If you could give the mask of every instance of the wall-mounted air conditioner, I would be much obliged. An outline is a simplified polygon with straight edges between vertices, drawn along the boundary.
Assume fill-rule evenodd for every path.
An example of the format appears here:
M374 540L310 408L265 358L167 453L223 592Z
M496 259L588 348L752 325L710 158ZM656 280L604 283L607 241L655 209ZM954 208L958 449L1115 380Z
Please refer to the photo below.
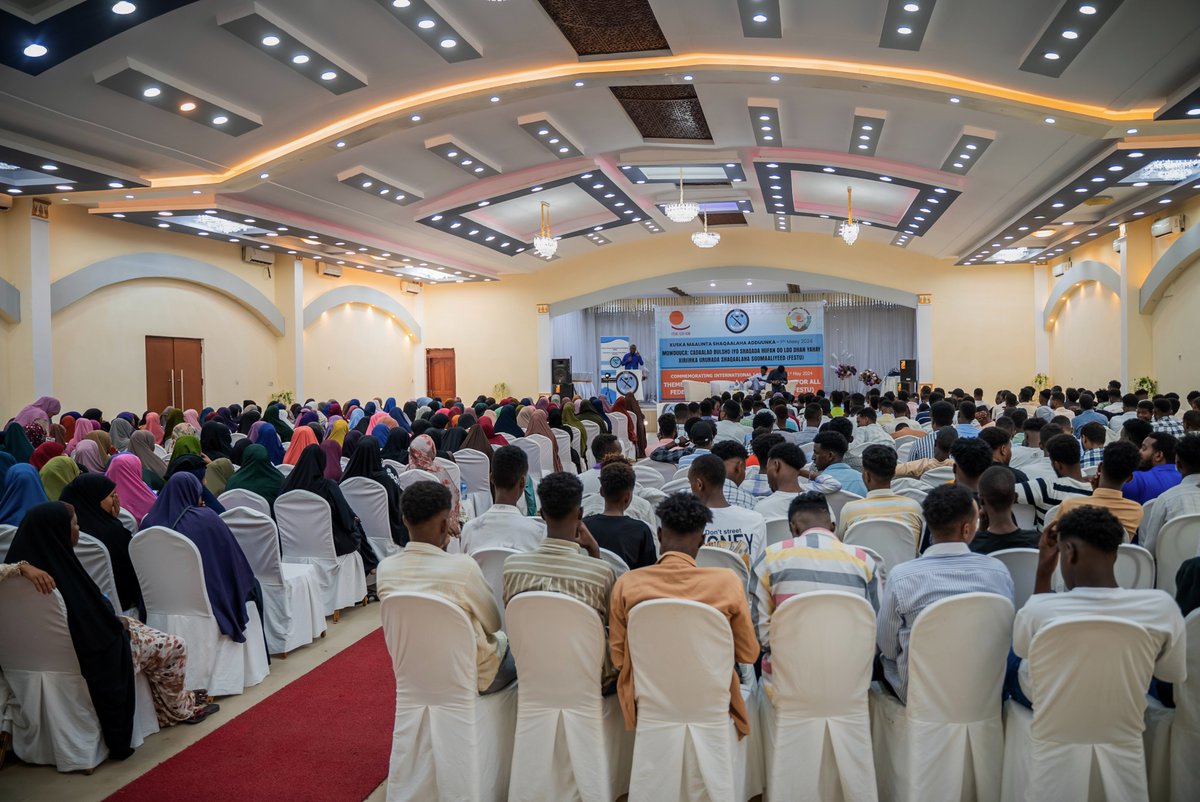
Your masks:
M242 260L246 263L265 266L273 266L275 263L275 254L269 251L265 251L257 248L247 246L242 248Z
M1184 229L1186 221L1184 215L1176 215L1159 219L1154 221L1151 226L1151 232L1154 237L1160 237L1168 235L1181 233Z

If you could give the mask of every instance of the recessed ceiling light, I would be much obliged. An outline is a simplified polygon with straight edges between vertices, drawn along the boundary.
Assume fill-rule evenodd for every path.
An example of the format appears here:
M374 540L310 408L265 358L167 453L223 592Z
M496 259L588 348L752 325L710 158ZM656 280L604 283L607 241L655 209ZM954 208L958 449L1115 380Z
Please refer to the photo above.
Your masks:
M1170 203L1172 202L1170 198L1164 198L1157 201L1161 204L1165 204Z
M949 102L956 104L960 103L961 99L957 97L949 97Z
M960 162L954 162L952 166L957 169L961 169L965 166Z
M1185 113L1189 116L1196 116L1200 115L1200 107L1190 109Z
M1076 31L1067 29L1063 31L1061 35L1063 39L1072 40L1077 39L1079 35Z
M863 150L869 149L869 145L865 144L861 144L857 145L858 149L865 149Z
M1105 182L1105 178L1101 176L1091 178L1091 182L1096 183L1101 183Z
M123 219L125 218L125 214L117 213L111 216L115 217L113 218Z
M585 82L581 80L577 81L575 81L574 86L578 88L579 87L583 87L585 84Z
M308 63L310 59L308 55L303 53L300 53L293 56L291 60L294 64L298 65L302 65Z
M912 28L905 26L901 26L897 28L897 33L904 35L908 35L912 33Z
M686 74L682 76L684 81L692 81L694 77L690 74Z
M1048 60L1054 61L1060 58L1058 52L1049 51L1044 53L1043 57Z
M945 188L934 188L934 192L940 194L946 194L947 190L943 189Z
M323 71L320 75L321 80L325 81L329 81L333 80L337 78L337 72L330 70L328 71Z
M436 23L434 20L425 18L418 21L417 26L422 29L430 29L435 27Z
M781 77L778 75L771 75L770 78L771 81L776 82L780 81Z
M450 151L446 154L448 158L454 158L458 156L458 152L454 150Z
M483 172L484 167L480 166L474 168L473 172L480 173L478 172Z
M495 103L501 102L500 101L500 97L498 96L493 96L490 98L490 102Z
M211 120L214 125L225 125L228 121L228 117L224 115L218 115Z
M111 188L118 189L124 187L123 183L114 181L115 182L109 182L108 185Z
M834 173L835 169L831 167L825 167L821 170L826 173Z
M335 147L340 149L345 147L346 145L345 141L340 140L335 143Z
M392 6L399 8L405 8L410 6L411 0L392 0Z
M422 118L420 115L413 115L410 117L410 121L416 123L416 122L420 122Z
M182 112L190 112L196 108L196 103L191 101L187 101L180 104L179 109Z
M906 3L903 8L906 12L913 13L920 11L920 6L916 3Z
M751 17L752 21L759 23L763 23L768 21L768 16L764 14L760 13Z
M1062 202L1056 202L1052 204L1052 208L1062 208L1065 204Z
M137 8L135 4L126 0L123 0L114 4L111 9L113 13L120 15L127 15L135 12Z
M259 174L259 178L262 179L266 180L265 179L269 178L269 173L265 172Z
M70 185L59 185L54 188L59 191L71 191L74 187Z
M170 228L169 224L165 223L161 223L157 225L160 228Z
M41 169L47 171L53 172L59 170L58 166L50 163L46 163L41 165Z
M1140 211L1136 211L1132 214L1135 216L1141 216L1145 214L1144 211L1138 210Z
M268 47L273 47L278 45L281 41L279 37L274 35L267 35L261 39L261 44Z
M158 97L161 93L161 89L156 86L152 86L144 89L142 93L144 97L149 98L153 98Z
M445 38L440 41L439 45L444 49L449 49L454 48L457 44L457 40L450 38Z
M1144 154L1139 151L1134 151L1127 154L1128 158L1141 158Z
M1148 186L1148 182L1144 181L1140 181L1132 184L1132 186L1137 187L1143 187Z
M1086 15L1093 15L1097 13L1097 10L1095 6L1090 4L1084 4L1079 7L1079 13Z
M885 176L881 176L878 180L885 182L890 182L893 180L891 177Z
M48 50L45 46L37 43L26 45L22 52L26 57L35 58L41 57L47 54Z
M1047 117L1043 119L1046 124L1051 124L1051 125L1056 123L1056 119L1053 117Z

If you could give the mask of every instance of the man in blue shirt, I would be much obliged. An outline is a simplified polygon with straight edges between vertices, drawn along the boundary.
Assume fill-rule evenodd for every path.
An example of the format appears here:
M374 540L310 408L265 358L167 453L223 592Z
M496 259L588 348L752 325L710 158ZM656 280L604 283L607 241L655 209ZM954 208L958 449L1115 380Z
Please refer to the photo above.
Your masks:
M1095 396L1089 392L1084 392L1079 399L1079 405L1081 410L1071 421L1074 434L1078 437L1083 426L1090 422L1096 422L1107 426L1109 418L1094 409L1095 403Z
M1154 432L1145 437L1140 447L1141 463L1131 479L1122 487L1124 497L1142 504L1156 498L1167 490L1180 484L1183 478L1177 467L1175 459L1176 437L1162 432Z
M848 442L841 433L834 431L823 431L814 438L813 463L817 469L817 473L801 470L800 475L805 478L815 479L818 472L820 476L836 479L842 490L865 497L867 490L860 473L843 461L848 448Z
M638 371L644 366L644 359L638 352L636 344L631 344L628 353L624 355L621 360L621 367L627 370Z
M978 437L980 429L976 422L975 418L977 409L974 402L965 400L959 405L958 412L958 421L955 426L960 438L969 438Z

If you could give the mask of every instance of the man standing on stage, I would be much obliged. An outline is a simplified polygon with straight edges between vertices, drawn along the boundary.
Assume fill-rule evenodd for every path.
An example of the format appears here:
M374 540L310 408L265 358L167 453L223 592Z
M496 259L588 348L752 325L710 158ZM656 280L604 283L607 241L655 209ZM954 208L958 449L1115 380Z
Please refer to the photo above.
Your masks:
M643 399L649 399L646 390L647 379L646 372L644 368L644 359L638 351L636 344L631 344L629 348L629 352L622 357L621 364L622 369L636 372L640 377Z

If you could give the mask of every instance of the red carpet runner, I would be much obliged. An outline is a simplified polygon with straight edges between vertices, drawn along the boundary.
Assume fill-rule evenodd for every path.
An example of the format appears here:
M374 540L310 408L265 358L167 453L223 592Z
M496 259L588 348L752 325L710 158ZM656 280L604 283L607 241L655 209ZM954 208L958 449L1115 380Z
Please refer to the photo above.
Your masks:
M395 682L382 631L378 629L107 798L106 802L200 802L255 802L317 800L324 802L361 802L386 778L394 717Z

